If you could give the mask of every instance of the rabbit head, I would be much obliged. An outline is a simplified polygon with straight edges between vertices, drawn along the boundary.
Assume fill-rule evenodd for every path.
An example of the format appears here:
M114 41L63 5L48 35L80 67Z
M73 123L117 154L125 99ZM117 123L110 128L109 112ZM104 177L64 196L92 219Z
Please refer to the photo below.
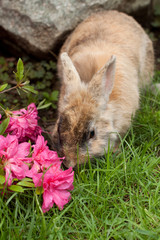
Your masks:
M95 156L102 156L105 150L107 151L108 147L108 143L112 144L115 140L113 124L112 112L108 103L109 97L113 89L115 74L115 65L116 59L113 55L108 62L94 75L90 82L86 83L82 81L70 57L65 52L61 54L61 60L63 76L63 82L62 84L63 94L61 93L59 105L59 115L53 133L53 143L55 148L60 156L65 156L64 165L67 167L74 167L77 163L80 164L87 162L88 156L92 158Z

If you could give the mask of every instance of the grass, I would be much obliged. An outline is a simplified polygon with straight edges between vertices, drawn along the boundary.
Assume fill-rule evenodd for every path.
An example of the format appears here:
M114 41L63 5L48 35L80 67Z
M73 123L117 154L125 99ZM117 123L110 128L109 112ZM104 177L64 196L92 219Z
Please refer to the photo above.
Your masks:
M55 206L47 213L43 215L40 208L42 199L30 190L24 194L16 193L8 197L4 196L0 198L0 239L14 240L21 239L34 240L38 239L57 240L67 239L114 240L124 239L129 240L139 239L154 240L160 239L160 95L154 97L149 89L142 93L141 102L141 106L133 122L132 126L121 143L121 147L122 151L118 154L113 154L111 150L101 159L97 159L91 164L78 168L75 172L74 189L72 193L72 199L61 212ZM155 80L160 82L160 72L157 72Z

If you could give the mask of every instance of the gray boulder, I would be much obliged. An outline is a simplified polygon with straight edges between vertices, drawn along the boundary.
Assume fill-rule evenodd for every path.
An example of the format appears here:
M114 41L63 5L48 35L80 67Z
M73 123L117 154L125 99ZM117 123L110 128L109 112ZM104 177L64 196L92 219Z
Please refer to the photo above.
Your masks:
M50 53L50 51L54 51L59 48L68 33L72 31L78 23L88 16L93 12L106 9L117 9L128 13L132 13L138 10L145 9L149 7L151 0L104 0L33 0L0 0L0 38L3 42L8 44L9 48L18 49L18 48L22 49L29 54L41 57Z

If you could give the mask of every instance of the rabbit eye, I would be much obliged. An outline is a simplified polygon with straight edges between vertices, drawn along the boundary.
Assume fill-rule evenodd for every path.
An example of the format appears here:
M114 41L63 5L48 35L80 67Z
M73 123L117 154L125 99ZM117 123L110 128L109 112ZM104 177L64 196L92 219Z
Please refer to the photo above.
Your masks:
M93 138L95 135L95 131L93 130L89 132L89 139Z
M91 131L86 132L83 134L82 143L84 143L88 140L94 138L95 134L95 131L93 130Z

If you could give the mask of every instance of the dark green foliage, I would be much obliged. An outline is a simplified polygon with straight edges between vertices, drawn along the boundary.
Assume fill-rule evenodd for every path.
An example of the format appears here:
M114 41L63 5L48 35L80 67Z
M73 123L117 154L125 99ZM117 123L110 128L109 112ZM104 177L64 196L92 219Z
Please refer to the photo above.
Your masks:
M0 92L15 86L17 81L18 86L17 90L20 95L18 97L16 91L12 91L12 94L5 93L0 95L0 103L11 109L17 109L22 107L26 107L29 103L33 102L37 104L44 102L42 107L42 103L39 109L43 109L47 107L51 108L50 114L55 114L53 110L57 108L58 94L58 90L54 90L55 86L58 82L55 76L56 66L55 62L51 61L29 62L29 58L24 58L23 61L19 58L18 65L15 58L8 58L0 57ZM14 73L15 68L17 63L17 71L18 72Z
M160 2L157 1L155 5L154 6L154 19L152 23L151 24L152 26L156 28L160 28Z

